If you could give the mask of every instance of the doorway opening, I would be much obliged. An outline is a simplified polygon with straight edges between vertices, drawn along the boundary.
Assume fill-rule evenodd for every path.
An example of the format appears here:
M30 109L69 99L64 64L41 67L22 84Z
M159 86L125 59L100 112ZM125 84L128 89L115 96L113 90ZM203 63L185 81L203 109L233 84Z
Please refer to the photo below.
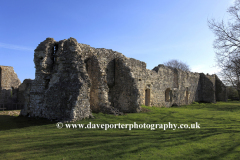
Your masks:
M167 88L165 91L165 102L172 102L172 96L170 88Z
M186 87L185 98L185 103L188 104L189 94L188 87Z
M145 106L150 106L150 89L146 89L145 92Z

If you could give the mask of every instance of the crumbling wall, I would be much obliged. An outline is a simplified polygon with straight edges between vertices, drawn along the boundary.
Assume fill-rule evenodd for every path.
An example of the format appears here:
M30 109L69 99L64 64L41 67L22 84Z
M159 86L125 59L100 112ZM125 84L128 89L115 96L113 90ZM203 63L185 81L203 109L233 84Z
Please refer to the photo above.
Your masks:
M198 102L209 102L214 103L216 102L215 93L215 75L206 75L197 73L187 72L162 65L159 65L152 70L146 69L146 64L140 61L132 68L132 72L134 73L140 94L140 104L151 106L159 106L159 107L163 106L168 107L176 105L186 105L190 104L195 101ZM226 93L224 90L222 94Z
M187 72L162 65L159 65L152 70L146 69L146 63L140 61L132 58L127 58L122 54L111 49L97 48L90 47L89 45L79 43L73 38L66 39L58 42L51 38L47 38L45 41L41 42L35 50L34 59L36 70L35 80L28 82L24 82L22 88L25 88L24 97L25 107L22 112L22 115L26 115L42 117L53 119L78 120L92 116L92 112L96 113L100 112L112 114L122 114L122 112L140 112L140 105L155 106L161 107L164 106L169 107L175 105L186 105L196 101L215 102L216 98L215 95L221 99L220 97L224 97L225 91L224 89L215 94L217 84L220 88L224 88L224 85L219 83L215 76L211 76L197 73Z
M27 115L28 111L29 112L28 108L30 101L30 93L31 85L33 80L29 79L25 79L22 84L18 87L18 103L23 104L23 109L22 107L21 114L23 115Z
M4 104L4 107L7 108L11 107L13 103L17 103L18 102L17 98L18 92L18 88L21 83L21 82L18 78L17 74L14 71L13 67L9 66L0 66L0 100L0 104Z
M136 112L140 111L139 103L136 103L138 95L138 91L134 82L131 74L129 74L131 68L127 65L128 59L120 53L110 50L93 48L88 45L80 44L73 38L56 42L53 38L48 38L40 44L35 50L34 59L36 70L35 80L33 80L30 86L29 103L22 113L24 115L43 117L51 119L55 119L76 120L85 118L91 116L91 112L101 112L113 114L122 114L122 112Z
M198 87L200 82L199 81L200 75L197 73L187 72L180 70L178 70L179 78L178 77L179 84L179 88L175 90L177 95L178 99L175 103L175 105L186 105L190 104L195 101L198 101L198 93L199 95Z
M91 85L90 90L90 94L89 98L90 102L90 107L92 111L93 112L97 113L100 112L100 108L99 104L101 100L101 97L99 96L101 93L101 88L100 90L101 82L101 74L100 70L99 62L95 56L92 56L92 57L86 60L85 60L87 72L90 79Z
M199 95L198 100L199 98L199 102L203 102L214 103L216 102L215 91L215 75L206 75L202 73L200 73L200 78L199 93L200 91Z
M153 93L153 99L155 99L154 106L163 106L168 107L176 105L186 105L191 103L196 100L196 95L198 95L198 91L197 89L199 81L199 74L197 73L185 72L181 70L172 68L171 67L167 67L163 65L159 65L153 69L157 74L154 79L153 82L153 87L155 91Z
M87 72L84 66L84 62L81 55L80 56L81 49L75 39L71 38L67 40L63 40L58 42L51 38L48 38L40 44L35 50L34 59L36 70L35 80L32 82L30 92L30 100L29 105L27 109L27 114L30 116L35 116L47 118L52 119L57 119L74 120L86 118L91 116L90 106L88 98L88 89L91 84L88 78Z
M113 106L113 107L118 109L122 112L139 112L140 110L139 97L139 92L131 66L134 65L134 61L132 59L124 58L126 59L120 58L116 58L114 64L115 62L115 83L113 87L109 86L109 94L111 97L110 101Z
M215 85L216 101L226 101L228 100L226 87L222 82L217 76L216 74L215 77L215 81L216 79Z
M192 103L194 101L198 100L198 92L197 88L198 88L199 79L200 75L197 73L186 72L168 67L163 66L165 65L160 65L151 70L146 69L146 63L130 58L131 61L127 63L130 68L130 74L132 75L133 81L137 84L138 94L137 102L139 105L156 106L160 107L164 106L169 107L173 105L183 105Z
M160 65L151 70L146 69L146 63L130 58L127 64L131 70L126 73L127 75L131 74L132 80L137 84L136 89L139 91L131 95L137 95L136 103L140 105L155 106L161 107L164 106L169 107L173 105L184 105L192 103L194 101L198 101L198 88L200 75L197 73L186 72L168 67L163 66L165 65Z
M140 112L140 105L136 102L138 97L138 91L131 73L131 69L129 65L131 62L131 60L118 52L102 48L93 48L87 45L79 44L83 49L82 53L84 57L89 76L93 85L90 89L91 96L90 97L90 102L92 102L91 107L92 111L97 112L112 112L118 114L121 112Z

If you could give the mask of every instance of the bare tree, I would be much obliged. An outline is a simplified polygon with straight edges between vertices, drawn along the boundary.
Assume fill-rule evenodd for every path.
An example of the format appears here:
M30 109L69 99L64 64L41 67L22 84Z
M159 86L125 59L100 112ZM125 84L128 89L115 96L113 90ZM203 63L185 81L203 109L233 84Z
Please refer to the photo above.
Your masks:
M227 86L226 90L227 88L227 91L228 99L235 100L239 100L238 93L236 89L237 88L235 88L231 86Z
M189 65L187 65L187 64L182 62L178 60L172 59L174 60L171 60L167 62L164 63L164 65L170 67L180 69L184 71L190 71Z
M217 66L221 69L220 75L223 79L223 81L227 85L231 85L235 87L238 91L239 97L240 95L240 0L235 0L235 1L234 5L228 8L227 12L230 14L231 18L232 19L228 20L227 24L222 20L223 21L217 23L215 19L208 20L208 25L215 35L216 39L214 41L213 46L215 50Z

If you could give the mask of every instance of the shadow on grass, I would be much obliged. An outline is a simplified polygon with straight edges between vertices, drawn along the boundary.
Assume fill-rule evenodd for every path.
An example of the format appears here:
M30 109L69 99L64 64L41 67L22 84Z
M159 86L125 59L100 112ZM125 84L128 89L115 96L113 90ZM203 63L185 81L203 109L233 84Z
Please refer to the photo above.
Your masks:
M240 104L239 106L237 105L230 105L232 106L228 105L224 106L226 105L206 105L204 106L198 106L198 109L207 109L213 111L223 111L236 112L240 112Z
M41 118L36 118L20 116L14 116L4 115L0 115L0 120L1 124L0 131L14 129L25 128L23 127L37 126L51 124L56 124L56 121L51 121L47 119Z
M240 104L239 106L235 105L237 106L218 106L218 105L214 107L206 107L212 110L221 111L228 111L233 112L240 111Z
M106 131L101 129L69 129L63 128L59 130L56 126L42 127L34 127L32 134L25 130L17 130L13 136L8 136L9 132L1 133L7 135L2 144L4 146L0 151L0 155L6 155L5 159L16 159L16 157L23 156L18 159L48 159L78 159L104 159L190 159L220 159L229 156L240 156L238 150L240 142L239 136L240 132L239 127L239 118L229 120L228 115L238 116L237 114L228 112L220 118L208 118L216 115L208 111L209 109L222 108L235 108L239 106L217 105L209 106L206 104L200 107L205 110L199 113L203 114L197 120L205 125L198 129L178 129L174 130L170 129L166 130L160 129L152 130L148 129L132 129L131 131L124 129L110 129ZM196 118L192 117L187 114L181 113L180 118L178 114L179 110L164 109L160 111L160 109L149 108L150 112L139 114L130 114L125 117L115 117L103 114L97 115L98 119L91 122L102 124L113 123L114 118L121 120L121 123L132 123L133 120L139 123L162 123L162 121L170 122L177 121L195 122ZM34 126L39 126L54 123L55 126L56 121L52 122L46 119L39 119L23 117L0 116L0 122L6 122L5 128L0 127L0 130L4 130ZM86 123L90 120L76 121L76 123ZM17 143L17 146L12 147L8 142ZM192 105L190 109L197 107L197 105ZM144 120L147 117L148 121Z
M141 153L149 151L147 149L155 148L159 150L166 148L177 147L181 148L181 147L188 143L200 142L209 137L226 133L233 133L232 131L228 131L221 129L207 129L203 130L193 130L171 131L166 132L158 130L159 131L144 131L135 133L135 134L130 131L128 133L118 132L111 132L100 130L91 130L93 131L85 130L75 130L70 133L62 134L57 134L57 133L50 137L41 137L34 143L38 144L37 146L29 145L25 145L21 148L6 149L6 150L0 152L1 153L7 152L8 153L18 153L30 150L38 150L39 152L35 154L38 154L44 156L44 154L51 156L55 156L56 153L65 155L69 153L65 150L71 151L70 154L77 154L84 159L105 159L107 155L108 159L120 158L129 155L133 154L138 155ZM225 148L218 148L219 152L214 155L212 159L217 159L227 155L228 151L232 151L239 146L240 141L234 142L232 146L228 146L227 143ZM212 153L211 148L207 149L200 148L195 150L193 155L209 159L209 154ZM178 159L184 159L185 154ZM95 154L90 154L93 150Z
M185 108L200 109L205 109L217 111L224 111L237 112L239 111L240 113L240 103L235 101L230 103L234 103L234 105L230 105L226 104L225 106L224 101L222 105L218 104L204 103L200 103L189 105L177 106L173 106L170 108Z

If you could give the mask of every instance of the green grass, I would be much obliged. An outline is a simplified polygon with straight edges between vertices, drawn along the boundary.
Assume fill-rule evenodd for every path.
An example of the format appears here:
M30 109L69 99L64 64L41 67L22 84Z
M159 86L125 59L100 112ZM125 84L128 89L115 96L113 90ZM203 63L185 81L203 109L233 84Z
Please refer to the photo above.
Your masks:
M103 129L69 129L65 128L59 129L56 126L56 122L52 122L44 119L34 119L34 118L0 115L0 159L44 159L55 160L90 159L94 160L99 159L157 159L169 159L178 160L185 159L190 160L194 159L211 160L225 159L229 160L233 159L238 160L240 156L240 103L232 101L230 102L219 102L215 104L197 103L192 105L186 106L167 108L160 108L143 106L148 112L127 114L123 116L106 115L101 113L94 115L96 119L88 119L81 121L73 122L79 124L87 124L90 122L97 124L132 124L135 122L139 124L165 124L169 122L177 124L191 124L197 122L201 125L199 129L169 129L165 130L161 129L152 130L148 129L108 129L107 131Z

